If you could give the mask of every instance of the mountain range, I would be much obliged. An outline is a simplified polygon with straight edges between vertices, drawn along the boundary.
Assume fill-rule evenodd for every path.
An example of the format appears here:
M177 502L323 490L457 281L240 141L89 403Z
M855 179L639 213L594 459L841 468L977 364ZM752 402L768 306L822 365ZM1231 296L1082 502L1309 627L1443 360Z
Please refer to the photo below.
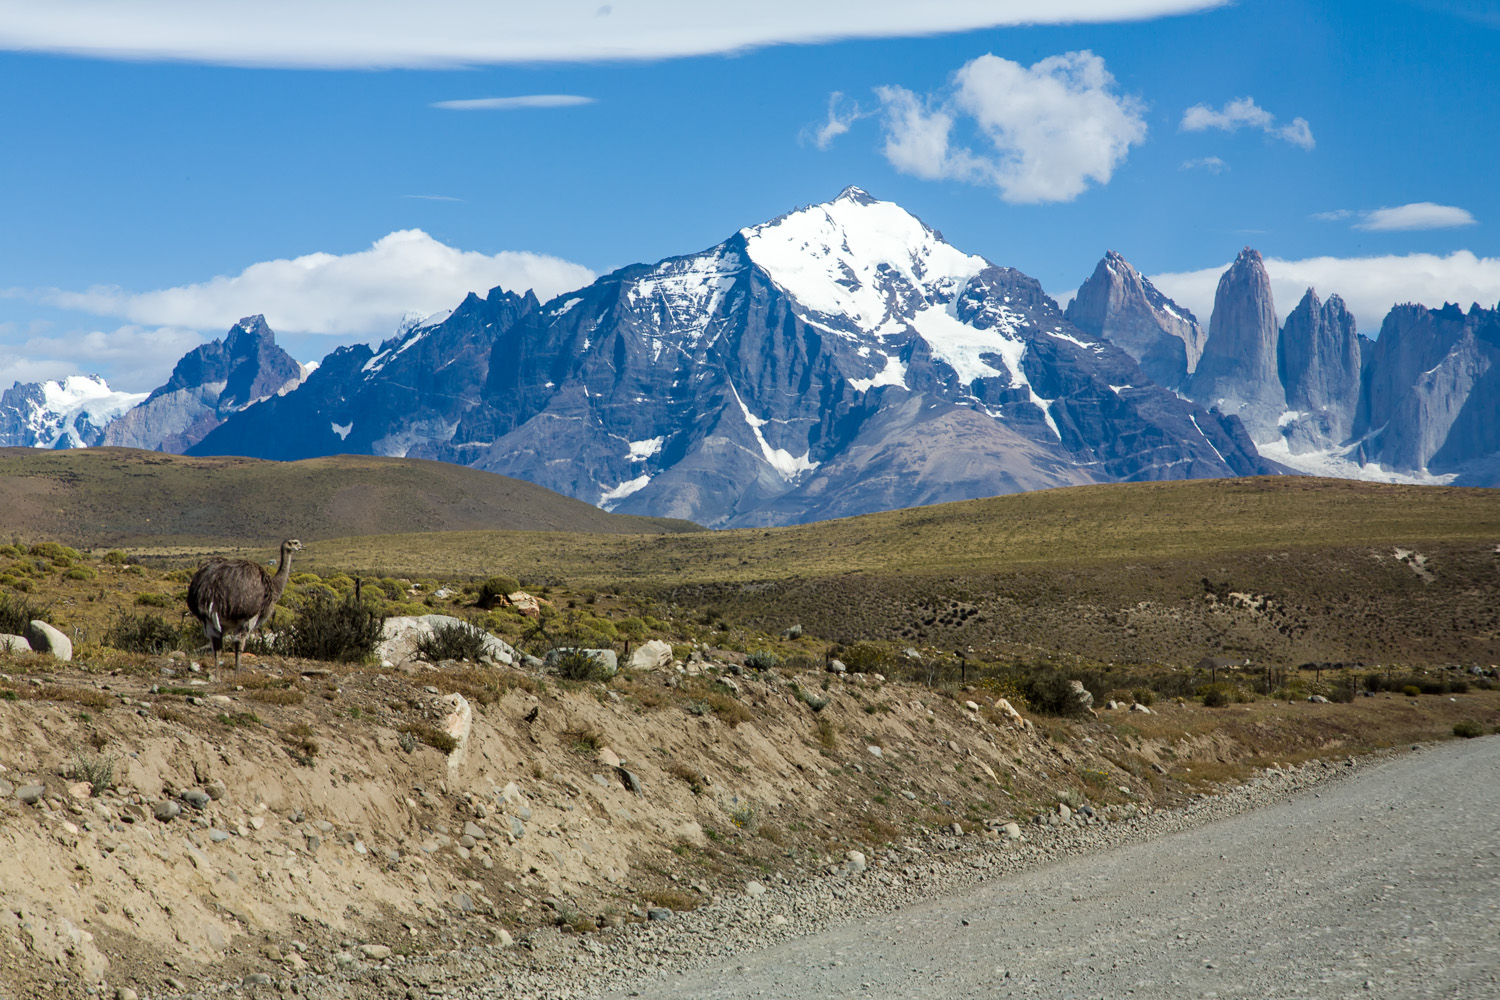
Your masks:
M9 420L38 389L19 385L0 400L0 444L75 446L108 443L200 455L294 459L345 453L436 459L521 478L614 511L689 519L713 527L785 524L1054 486L1302 471L1365 476L1484 478L1498 451L1491 373L1500 333L1495 310L1394 308L1375 342L1360 336L1338 296L1321 301L1311 289L1281 325L1259 253L1246 248L1221 279L1207 330L1116 253L1107 254L1064 312L1030 276L960 250L900 207L850 187L836 198L745 229L703 252L621 269L546 302L501 288L469 296L449 313L406 321L379 348L344 346L306 370L282 351L262 318L253 316L181 359L168 382L109 421L92 416L74 436L32 433L40 418Z

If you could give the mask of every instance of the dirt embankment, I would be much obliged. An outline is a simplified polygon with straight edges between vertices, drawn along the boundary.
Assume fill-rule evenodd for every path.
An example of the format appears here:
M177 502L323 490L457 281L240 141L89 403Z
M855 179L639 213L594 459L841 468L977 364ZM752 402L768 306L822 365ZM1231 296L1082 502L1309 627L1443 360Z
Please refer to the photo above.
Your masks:
M821 870L915 831L957 825L963 836L1004 837L1006 821L1027 822L1065 802L1090 823L1164 805L1265 764L1436 736L1467 717L1492 727L1500 718L1500 693L1362 699L1349 706L1261 702L1222 709L1157 704L1151 712L1107 711L1073 722L1037 718L1020 728L994 707L993 694L884 683L879 676L736 672L732 664L638 673L588 685L457 666L408 672L276 660L214 684L179 659L147 662L139 672L71 673L41 658L13 657L0 667L0 834L0 997L79 995L102 985L157 995L250 976L285 981L357 963L392 963L475 944L503 945L547 924L577 935L604 934L657 908L687 910L756 878Z

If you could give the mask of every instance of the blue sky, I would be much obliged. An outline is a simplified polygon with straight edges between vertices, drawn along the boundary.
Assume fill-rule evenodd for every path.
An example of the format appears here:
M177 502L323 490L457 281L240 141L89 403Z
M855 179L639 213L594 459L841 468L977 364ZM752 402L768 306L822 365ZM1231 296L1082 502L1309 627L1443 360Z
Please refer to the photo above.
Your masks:
M363 34L341 31L344 0L323 0L328 26L297 19L298 4L264 3L253 27L182 15L185 0L0 2L0 219L0 380L100 371L123 389L153 388L182 352L249 312L263 312L296 356L311 361L341 343L382 338L405 311L432 312L496 283L560 292L618 266L706 248L739 229L856 184L917 214L963 249L1030 273L1064 297L1114 248L1207 320L1215 274L1246 244L1268 256L1283 315L1307 282L1346 296L1370 335L1393 300L1499 301L1500 11L1484 0L1243 0L1056 0L1052 3L869 3L853 28L845 4L773 2L720 21L682 1L542 6L447 1L422 7L424 23L412 26L415 4L382 4ZM1077 23L911 33L1004 19L1010 11L1079 15ZM452 110L435 104L542 95L578 98L532 106Z

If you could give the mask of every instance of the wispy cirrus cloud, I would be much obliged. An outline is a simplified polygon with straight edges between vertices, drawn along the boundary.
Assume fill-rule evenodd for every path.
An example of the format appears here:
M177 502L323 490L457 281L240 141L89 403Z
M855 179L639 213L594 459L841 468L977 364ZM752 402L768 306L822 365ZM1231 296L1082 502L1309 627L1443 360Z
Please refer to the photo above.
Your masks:
M1190 159L1183 162L1179 169L1184 170L1202 170L1215 174L1223 173L1229 169L1229 165L1222 158L1214 156Z
M501 97L449 100L434 102L430 106L438 109L464 111L501 110L570 107L595 103L596 99L588 96L559 94L538 94Z
M1051 0L1045 5L1007 0L863 0L853 17L849 4L767 0L752 4L705 3L700 0L644 0L602 7L597 0L554 0L540 4L478 0L432 0L420 5L401 0L261 0L253 4L204 3L200 0L0 0L0 49L128 60L172 60L231 65L337 68L428 68L527 62L578 62L658 59L735 52L776 44L810 44L861 38L919 37L1013 25L1134 21L1223 7L1229 0Z
M263 313L276 332L370 338L387 335L408 311L431 312L452 307L472 291L483 293L496 286L519 292L531 287L542 300L593 281L594 273L583 266L549 255L515 251L486 254L449 247L420 229L392 232L364 250L346 254L317 253L255 263L232 275L222 275L197 283L139 293L115 287L93 287L82 291L9 289L4 295L41 301L59 308L119 318L135 324L222 332L244 315Z
M1047 57L1029 67L991 54L974 59L955 72L952 90L923 96L898 86L876 88L883 112L886 158L898 171L926 179L948 179L997 187L1004 201L1023 204L1072 201L1092 182L1106 185L1132 146L1143 142L1147 131L1140 100L1119 93L1103 59L1087 50ZM978 141L976 151L953 137L959 125L971 126Z
M820 150L828 150L836 138L848 132L853 123L863 118L872 116L875 112L863 111L858 103L847 99L843 92L835 91L829 95L826 121L816 126L810 126L803 131L803 138L809 140Z
M1467 209L1428 202L1416 202L1399 206L1357 211L1344 209L1315 213L1311 217L1317 220L1334 222L1355 219L1351 228L1367 231L1384 232L1427 230L1466 227L1478 224L1475 218Z
M1278 124L1274 115L1257 105L1251 97L1233 99L1218 110L1204 104L1198 104L1186 109L1180 124L1180 130L1191 132L1218 129L1233 133L1242 127L1250 127L1308 150L1314 149L1315 141L1306 118L1296 117L1288 124Z

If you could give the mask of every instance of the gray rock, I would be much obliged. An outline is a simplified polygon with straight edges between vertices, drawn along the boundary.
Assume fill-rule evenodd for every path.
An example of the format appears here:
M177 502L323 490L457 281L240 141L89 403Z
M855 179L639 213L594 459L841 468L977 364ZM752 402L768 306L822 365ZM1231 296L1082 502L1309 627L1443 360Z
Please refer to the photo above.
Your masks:
M477 840L482 840L487 839L487 833L481 826L471 821L464 823L463 834Z
M153 807L153 814L158 821L169 822L181 814L181 807L173 800L162 800Z
M418 660L417 644L421 639L433 635L438 629L462 626L473 627L461 619L439 614L417 616L399 616L386 619L382 627L382 640L375 652L380 660L399 666ZM516 662L520 654L498 637L485 632L484 647L480 657L488 657L501 664L509 666Z
M305 844L306 850L310 853L316 853L319 849L321 845L321 839L318 835L312 834L305 835Z
M207 807L211 799L207 792L198 788L190 788L179 793L179 799L196 809L201 810Z
M458 841L459 846L467 850L476 847L478 842L474 837L465 834L460 837Z
M1001 828L1007 838L1014 840L1020 839L1021 835L1021 830L1019 825L1014 822L1007 822Z
M782 637L790 639L797 639L802 637L804 631L802 624L794 624L780 633Z
M866 870L867 864L867 858L863 853L857 850L851 850L846 853L846 869L849 873L854 874L860 873Z
M520 818L512 815L510 819L511 834L516 840L520 840L526 836L526 830Z
M648 908L646 916L649 921L665 921L670 920L673 915L673 911L665 907L653 907Z
M625 786L638 796L644 796L644 791L641 783L638 777L632 772L622 766L615 768Z
M370 961L383 961L391 957L392 951L390 947L380 944L364 944L359 947L360 957Z
M883 752L881 747L874 745L869 745L867 748L868 753L877 758L883 758Z
M227 793L227 786L223 781L215 779L208 782L202 786L204 790L212 800L217 801L221 800Z
M957 822L953 822L949 827L950 832L955 836L963 836L964 832L961 824Z
M0 777L0 799L9 796L15 789L12 783Z
M669 665L673 656L671 644L658 639L653 639L641 644L632 653L628 664L631 669L644 670L655 670Z
M1133 712L1144 714L1153 714L1151 709L1140 703L1132 703L1130 710Z
M121 986L116 989L115 994L116 1000L139 1000L139 995L135 989L125 986Z
M26 638L34 651L49 654L59 660L70 661L72 657L72 642L63 632L48 623L38 620L32 620L28 625Z
M222 843L230 838L230 833L213 827L209 832L210 841L214 843Z
M766 894L767 890L765 886L759 882L753 880L746 883L745 891L747 895L756 898L762 897Z
M1359 398L1362 350L1354 319L1337 294L1321 305L1313 288L1309 288L1282 328L1278 343L1278 365L1289 408L1301 415L1280 428L1293 454L1326 449L1348 440Z
M1064 316L1085 332L1106 338L1134 357L1151 380L1166 388L1177 388L1198 365L1207 337L1191 311L1167 298L1119 254L1111 250L1097 265L1092 275L1078 290Z
M10 634L0 634L0 652L9 653L29 653L33 651L29 642L22 636Z
M41 801L45 794L45 786L40 784L32 784L19 787L16 791L16 799L24 805L34 805Z
M1083 709L1092 709L1094 702L1093 696L1085 687L1081 681L1077 680L1070 680L1070 686L1074 698Z
M827 666L827 671L837 674L843 674L847 672L847 666L840 660L836 658L829 660Z
M469 894L463 892L459 892L454 894L451 901L454 908L466 913L474 911L474 902L472 898Z
M1065 803L1058 804L1058 818L1063 822L1067 822L1072 818L1073 810Z
M1316 694L1308 696L1308 701L1314 703L1326 704L1329 703L1329 699L1324 696Z
M272 977L265 973L252 973L244 977L242 982L244 986L269 986L272 982Z

